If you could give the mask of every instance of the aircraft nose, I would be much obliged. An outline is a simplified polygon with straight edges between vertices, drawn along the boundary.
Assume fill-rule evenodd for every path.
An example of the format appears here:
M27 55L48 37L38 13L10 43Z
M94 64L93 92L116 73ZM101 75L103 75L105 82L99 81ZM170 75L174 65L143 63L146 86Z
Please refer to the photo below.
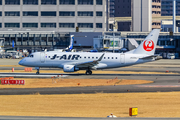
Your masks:
M21 62L20 60L18 64L20 65L24 65L23 64L24 59L21 60Z

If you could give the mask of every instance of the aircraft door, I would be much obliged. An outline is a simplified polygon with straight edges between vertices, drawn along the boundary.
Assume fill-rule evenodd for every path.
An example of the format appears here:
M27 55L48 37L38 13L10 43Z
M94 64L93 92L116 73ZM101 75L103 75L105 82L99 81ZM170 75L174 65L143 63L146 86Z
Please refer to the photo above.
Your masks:
M123 64L125 63L125 54L120 54L120 63Z
M41 63L44 63L45 61L45 53L43 51L41 54L40 52L40 57Z

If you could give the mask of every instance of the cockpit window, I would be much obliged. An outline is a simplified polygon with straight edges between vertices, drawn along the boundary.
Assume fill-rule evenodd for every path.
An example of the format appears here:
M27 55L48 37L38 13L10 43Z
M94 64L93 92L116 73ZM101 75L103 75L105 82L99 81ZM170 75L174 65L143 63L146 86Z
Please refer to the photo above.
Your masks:
M31 57L31 58L35 56L31 54L26 57Z
M34 55L30 55L30 57L34 57Z

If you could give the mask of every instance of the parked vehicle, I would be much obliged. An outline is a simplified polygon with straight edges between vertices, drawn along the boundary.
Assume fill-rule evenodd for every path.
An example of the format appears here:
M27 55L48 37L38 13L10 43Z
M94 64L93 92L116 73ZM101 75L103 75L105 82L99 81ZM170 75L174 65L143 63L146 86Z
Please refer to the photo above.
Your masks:
M173 53L168 53L167 56L168 59L175 59L175 54Z
M11 58L18 59L22 57L22 53L17 51L7 51L6 54L6 58Z

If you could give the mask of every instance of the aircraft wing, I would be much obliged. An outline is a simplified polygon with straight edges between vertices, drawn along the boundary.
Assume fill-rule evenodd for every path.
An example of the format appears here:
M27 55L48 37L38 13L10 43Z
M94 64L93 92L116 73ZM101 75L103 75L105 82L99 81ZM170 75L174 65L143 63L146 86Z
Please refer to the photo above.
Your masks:
M103 53L100 58L97 60L90 61L86 62L78 63L73 64L78 67L92 67L100 63L98 62L101 61L104 55Z

